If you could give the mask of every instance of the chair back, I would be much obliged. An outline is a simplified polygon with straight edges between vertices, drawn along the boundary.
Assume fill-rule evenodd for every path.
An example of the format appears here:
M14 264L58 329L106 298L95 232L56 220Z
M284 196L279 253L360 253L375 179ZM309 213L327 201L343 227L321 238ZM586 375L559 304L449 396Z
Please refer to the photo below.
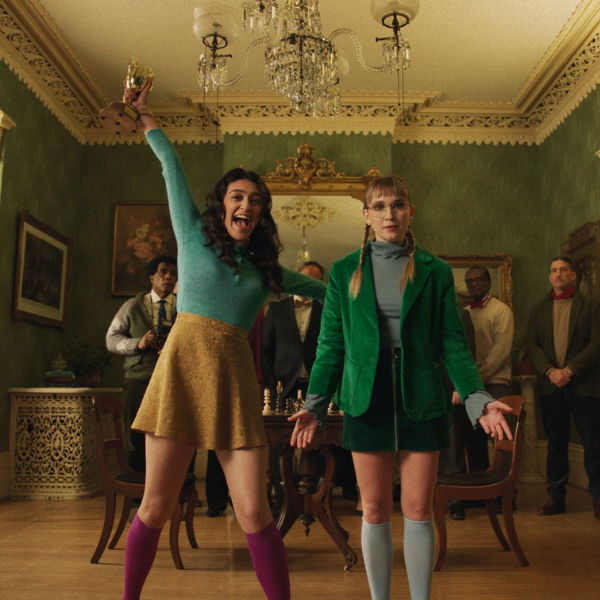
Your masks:
M510 396L499 399L499 401L505 403L514 410L510 413L505 413L504 415L513 436L513 440L509 440L505 436L504 440L494 439L494 450L492 463L489 470L494 472L501 476L503 480L512 479L516 480L520 470L522 455L522 450L526 412L524 408L524 398L521 396Z
M96 460L99 473L104 484L114 479L109 458L112 449L120 473L125 473L131 471L127 464L125 456L123 432L122 427L122 406L121 401L117 396L109 395L97 395L92 397L93 410L92 408L95 436ZM107 427L107 420L112 423L112 428Z

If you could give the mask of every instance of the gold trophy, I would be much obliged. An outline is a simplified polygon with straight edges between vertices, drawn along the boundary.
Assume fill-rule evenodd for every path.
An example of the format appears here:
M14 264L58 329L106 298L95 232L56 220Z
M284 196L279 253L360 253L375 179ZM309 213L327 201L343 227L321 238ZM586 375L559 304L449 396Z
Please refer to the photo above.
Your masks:
M132 105L127 102L114 102L100 112L99 117L103 126L118 135L127 137L135 135L138 131L139 127L138 125L139 113ZM149 77L153 77L153 72L151 68L144 65L138 64L136 57L132 57L129 63L127 76L125 80L125 85L127 89L141 90Z

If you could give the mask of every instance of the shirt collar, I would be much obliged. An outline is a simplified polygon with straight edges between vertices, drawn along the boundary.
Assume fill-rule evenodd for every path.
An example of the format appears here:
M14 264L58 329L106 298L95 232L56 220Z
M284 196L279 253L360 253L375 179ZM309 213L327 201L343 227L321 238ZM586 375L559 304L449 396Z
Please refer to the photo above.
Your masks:
M153 290L151 290L150 294L150 298L153 304L158 303L161 299L159 295ZM163 299L166 303L171 305L173 302L173 295L172 293L167 296L167 297Z

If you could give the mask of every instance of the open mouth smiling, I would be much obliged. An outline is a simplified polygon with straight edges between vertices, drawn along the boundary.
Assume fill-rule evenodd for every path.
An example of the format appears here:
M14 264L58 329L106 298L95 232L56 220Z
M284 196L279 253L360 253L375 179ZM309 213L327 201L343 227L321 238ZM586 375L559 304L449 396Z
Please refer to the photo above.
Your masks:
M251 220L250 217L243 215L236 215L238 216L234 216L233 221L235 225L241 229L246 229L250 228L251 224Z

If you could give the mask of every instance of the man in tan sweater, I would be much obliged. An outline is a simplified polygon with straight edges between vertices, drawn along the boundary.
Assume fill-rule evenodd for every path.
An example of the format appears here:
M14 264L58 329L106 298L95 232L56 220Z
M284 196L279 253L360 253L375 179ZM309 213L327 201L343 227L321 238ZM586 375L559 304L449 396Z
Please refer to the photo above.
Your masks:
M549 278L553 289L544 299L533 307L530 317L527 340L528 353L539 375L539 387L541 414L548 441L547 474L549 502L537 512L545 517L566 511L565 498L569 472L568 450L571 412L584 449L584 465L589 481L589 487L595 519L600 520L600 302L575 289L576 274L572 261L567 257L558 257L551 261Z

